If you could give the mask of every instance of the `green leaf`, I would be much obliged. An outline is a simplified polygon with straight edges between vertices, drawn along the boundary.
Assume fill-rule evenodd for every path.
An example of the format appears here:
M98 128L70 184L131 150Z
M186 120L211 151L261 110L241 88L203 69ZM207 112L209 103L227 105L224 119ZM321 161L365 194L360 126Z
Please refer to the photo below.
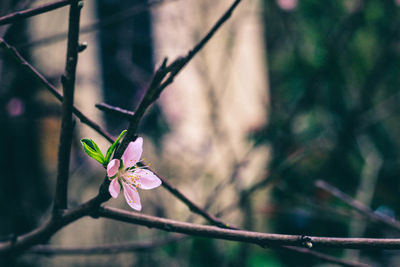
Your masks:
M95 151L95 146L93 144L93 140L84 138L85 139L81 139L82 146L84 144L89 148L94 151Z
M108 163L109 162L114 151L120 140L127 131L128 130L123 130L125 131L122 131L118 138L116 140L109 148L107 151L105 161L107 165Z
M103 155L100 150L100 149L94 141L90 139L81 139L81 143L85 152L92 158L94 159L103 165L107 164L106 163L106 161Z
M98 153L104 158L102 153L100 149L96 143L92 140L90 138L90 142L91 141L93 146L94 146L96 152Z

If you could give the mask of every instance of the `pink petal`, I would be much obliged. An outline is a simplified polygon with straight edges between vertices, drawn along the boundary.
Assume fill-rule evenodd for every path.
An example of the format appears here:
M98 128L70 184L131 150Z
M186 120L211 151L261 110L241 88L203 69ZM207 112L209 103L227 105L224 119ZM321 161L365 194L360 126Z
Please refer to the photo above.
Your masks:
M143 139L142 137L138 137L134 142L130 142L123 155L122 154L122 158L125 168L127 168L131 167L135 165L139 162L143 149L142 148L143 143Z
M111 177L115 175L116 174L117 174L120 164L120 160L116 159L114 159L110 161L107 166L107 173L108 177Z
M141 206L140 198L138 193L135 187L127 184L123 183L124 190L124 194L126 201L130 207L136 210L140 211L142 207Z
M114 198L117 198L120 192L120 185L118 181L118 178L114 178L111 182L109 186L109 191L110 195Z
M134 171L134 175L138 177L138 180L137 187L143 189L152 189L157 187L161 185L162 182L161 181L156 175L149 170L145 169L137 169Z

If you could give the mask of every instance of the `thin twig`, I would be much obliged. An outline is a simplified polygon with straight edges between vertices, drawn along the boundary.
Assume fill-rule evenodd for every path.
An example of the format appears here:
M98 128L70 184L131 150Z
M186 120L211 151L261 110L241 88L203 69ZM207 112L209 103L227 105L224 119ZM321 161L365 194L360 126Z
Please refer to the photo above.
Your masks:
M113 106L105 103L99 103L94 106L96 107L100 110L109 114L111 114L122 118L123 119L130 120L132 117L134 113L134 112L120 108L120 107Z
M60 8L68 5L72 3L74 0L61 0L57 1L41 5L37 7L28 9L21 11L14 12L10 14L0 17L0 26L8 24L14 23L23 19L41 14Z
M20 2L19 0L17 4L11 12L15 12L18 10L23 10L29 7L32 2L36 0L21 0ZM6 35L10 29L12 25L13 24L7 24L9 25L5 26L4 25L0 27L0 37L2 37L6 36ZM8 16L10 15L5 15Z
M61 127L60 140L58 152L58 163L56 187L54 205L54 213L67 208L67 194L68 188L69 168L71 148L73 129L73 123L72 119L76 73L76 69L78 58L79 25L80 21L80 13L83 2L76 0L70 4L68 41L67 50L65 74L62 76L63 92L64 98L62 104L62 110Z
M185 239L187 237L177 234L160 239L141 241L123 243L113 244L109 244L87 247L74 247L70 248L60 247L56 247L48 245L40 245L36 246L31 249L27 250L26 253L44 255L48 256L71 255L98 255L113 254L129 252L141 252L145 251L147 252L164 246L173 243L180 241Z
M371 209L360 202L354 199L337 188L331 185L326 182L318 179L315 183L315 186L320 189L324 190L328 192L337 198L341 200L358 212L370 219L384 224L400 232L400 222L392 218L376 213Z

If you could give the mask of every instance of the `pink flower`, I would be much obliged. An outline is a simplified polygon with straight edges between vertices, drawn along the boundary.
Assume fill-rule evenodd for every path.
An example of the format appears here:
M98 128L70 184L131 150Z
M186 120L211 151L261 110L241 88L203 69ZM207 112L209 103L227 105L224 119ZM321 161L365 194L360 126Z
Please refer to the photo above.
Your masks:
M143 139L139 136L134 142L130 142L123 155L122 156L122 160L114 159L109 162L107 166L107 175L111 181L109 187L109 193L113 198L117 198L120 192L122 186L126 201L131 208L139 211L142 209L140 199L137 188L149 190L155 188L161 185L161 180L153 173L149 170L138 166L142 152Z

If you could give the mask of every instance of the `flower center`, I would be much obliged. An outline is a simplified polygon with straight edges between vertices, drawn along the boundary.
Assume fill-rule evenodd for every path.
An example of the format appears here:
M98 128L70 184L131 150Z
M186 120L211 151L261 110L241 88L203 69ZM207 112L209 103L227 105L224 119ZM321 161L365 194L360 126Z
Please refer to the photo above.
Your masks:
M141 185L139 181L139 175L134 173L135 172L124 170L122 170L120 176L119 176L122 182L129 185L132 185L139 188L141 187Z

